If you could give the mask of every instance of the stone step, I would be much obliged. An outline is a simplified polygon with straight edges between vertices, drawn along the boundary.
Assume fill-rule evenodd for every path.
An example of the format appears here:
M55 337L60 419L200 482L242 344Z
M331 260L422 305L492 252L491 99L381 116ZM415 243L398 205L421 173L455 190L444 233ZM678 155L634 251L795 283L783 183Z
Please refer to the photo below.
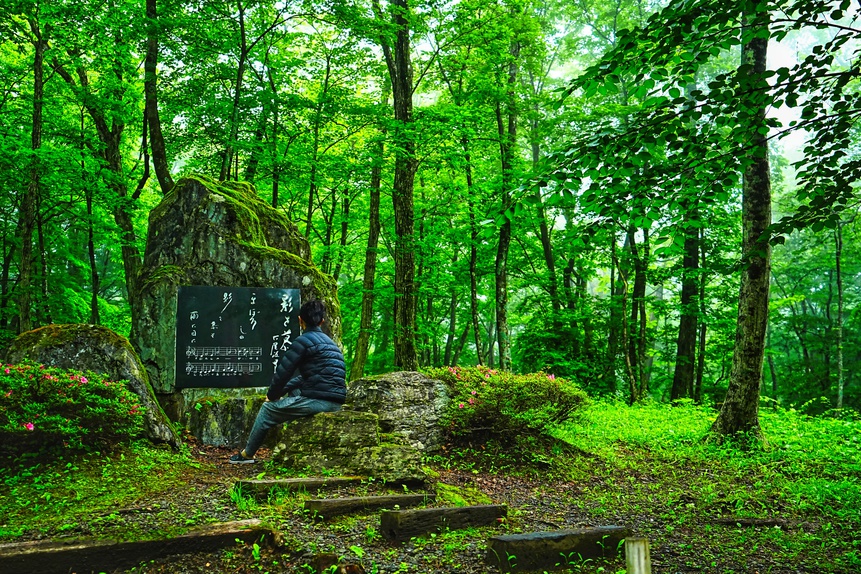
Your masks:
M323 489L328 489L359 484L363 481L363 477L311 477L309 478L239 480L234 483L234 488L240 488L242 493L263 499L267 498L272 491L278 489L289 492L311 492Z
M0 572L20 574L67 574L71 572L104 572L134 567L142 562L177 554L212 551L235 546L238 540L247 543L273 544L274 534L270 529L262 527L259 520L240 521L208 525L173 538L141 541L121 541L101 539L87 539L32 541L16 543L0 544Z
M618 556L620 542L632 533L629 528L617 526L598 527L497 536L489 539L488 544L487 562L498 567L502 572L511 572L529 570L548 570L565 568L583 559Z
M389 511L381 513L381 532L387 539L395 541L405 541L412 537L417 536L447 528L455 530L464 528L485 526L495 524L507 515L507 507L503 505L479 505L477 506L430 508L404 511Z
M304 507L306 511L316 512L319 517L326 518L358 511L398 506L412 506L435 501L435 494L404 494L402 495L388 495L309 500L305 502Z

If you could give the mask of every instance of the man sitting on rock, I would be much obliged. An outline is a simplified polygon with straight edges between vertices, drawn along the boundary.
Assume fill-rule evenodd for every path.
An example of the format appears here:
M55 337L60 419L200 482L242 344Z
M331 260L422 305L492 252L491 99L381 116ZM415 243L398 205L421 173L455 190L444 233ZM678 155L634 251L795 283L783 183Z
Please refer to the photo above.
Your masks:
M241 452L228 459L231 464L251 464L257 462L254 455L264 440L269 429L283 423L322 412L339 411L346 398L346 372L343 354L334 341L321 330L325 314L325 304L319 300L311 300L302 305L299 314L299 324L304 333L295 340L287 352L280 357L264 403L258 413L245 447Z

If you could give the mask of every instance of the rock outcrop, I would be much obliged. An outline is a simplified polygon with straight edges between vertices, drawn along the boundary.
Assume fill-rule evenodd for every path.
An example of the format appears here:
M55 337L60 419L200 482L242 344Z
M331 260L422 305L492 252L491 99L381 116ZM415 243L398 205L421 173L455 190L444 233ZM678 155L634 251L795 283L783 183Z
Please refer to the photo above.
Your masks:
M311 260L308 242L284 215L260 199L251 184L237 182L215 182L201 176L182 178L150 214L147 242L138 292L133 296L140 310L134 318L130 340L137 350L155 391L170 418L178 421L186 414L188 405L209 392L178 392L175 386L176 299L178 287L183 285L282 288L300 289L302 300L317 298L325 301L328 308L326 323L334 339L339 340L341 331L340 312L334 279L316 269Z
M417 482L426 479L421 467L422 452L394 436L380 433L379 418L375 413L344 410L332 413L322 413L278 427L272 459L295 470L321 474L334 472L346 475L360 475L393 482Z
M34 362L59 368L93 372L107 376L111 380L126 380L130 389L140 397L141 406L145 408L144 425L146 436L154 442L164 442L178 447L180 440L155 397L146 372L128 340L105 327L86 324L66 324L45 326L22 334L12 342L6 353L5 360L10 363L18 363L28 359Z
M419 372L402 371L352 381L348 387L347 404L353 410L372 412L378 415L382 432L401 436L411 445L423 452L432 452L439 448L443 440L443 435L440 420L449 402L449 394L444 383L429 378Z

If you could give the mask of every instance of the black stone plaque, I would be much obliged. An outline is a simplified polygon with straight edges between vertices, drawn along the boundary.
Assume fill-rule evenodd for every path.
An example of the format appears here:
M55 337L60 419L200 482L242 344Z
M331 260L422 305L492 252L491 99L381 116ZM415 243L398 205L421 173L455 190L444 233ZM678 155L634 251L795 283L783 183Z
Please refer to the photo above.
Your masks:
M202 388L268 387L280 354L286 351L299 334L300 291L296 289L196 286L180 286L177 297L176 342L176 388Z

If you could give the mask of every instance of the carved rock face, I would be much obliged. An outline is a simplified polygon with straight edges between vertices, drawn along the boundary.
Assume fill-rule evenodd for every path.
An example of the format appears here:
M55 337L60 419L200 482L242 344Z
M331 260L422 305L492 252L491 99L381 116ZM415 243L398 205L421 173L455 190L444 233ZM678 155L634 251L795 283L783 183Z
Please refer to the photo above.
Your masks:
M85 324L68 324L64 325L50 325L21 334L10 346L6 354L6 362L19 363L26 359L42 364L59 368L93 372L107 376L111 381L127 380L129 388L140 397L141 406L145 408L144 425L146 437L155 442L165 442L177 447L181 442L155 397L146 372L128 340L105 327Z
M155 390L171 418L177 419L186 413L185 403L194 399L175 392L175 337L177 288L182 285L220 286L300 289L303 302L315 297L324 300L329 313L325 323L334 339L339 341L341 330L340 311L334 279L316 269L311 260L308 242L284 215L261 200L251 185L237 182L216 183L201 176L183 178L150 214L147 242L139 289L134 298L138 311L133 319L131 340L138 352Z
M414 447L424 452L431 452L439 448L443 441L443 434L440 425L440 420L449 402L449 397L445 384L417 372L403 371L352 381L348 386L347 404L354 410L376 413L379 417L381 432L394 434L401 437Z

